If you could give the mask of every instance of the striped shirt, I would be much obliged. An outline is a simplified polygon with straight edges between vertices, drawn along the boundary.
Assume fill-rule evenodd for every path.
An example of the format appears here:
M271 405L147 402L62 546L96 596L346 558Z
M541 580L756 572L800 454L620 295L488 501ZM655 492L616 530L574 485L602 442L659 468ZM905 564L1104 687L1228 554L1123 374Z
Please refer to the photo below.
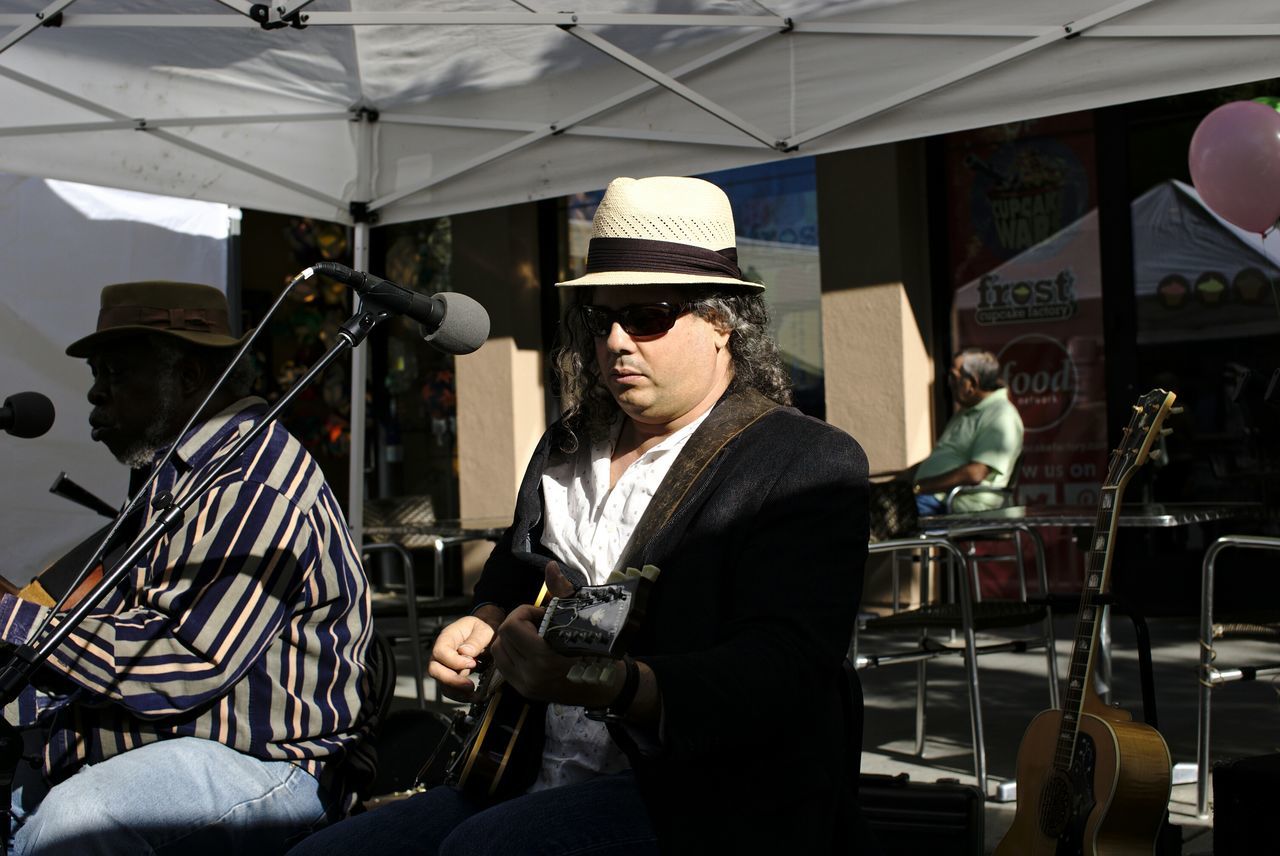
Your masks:
M51 655L35 683L53 693L19 701L23 720L35 716L51 730L45 756L45 772L56 782L80 767L160 739L187 736L215 740L256 758L291 761L317 777L357 742L365 723L361 712L369 693L365 664L372 627L366 577L337 501L314 460L280 424L273 422L187 511L180 530L161 539L147 559L138 563ZM149 499L167 491L179 499L196 485L266 411L261 399L244 399L191 431L153 484ZM0 601L0 636L22 643L48 612L44 607L6 595ZM144 530L155 513L148 501Z

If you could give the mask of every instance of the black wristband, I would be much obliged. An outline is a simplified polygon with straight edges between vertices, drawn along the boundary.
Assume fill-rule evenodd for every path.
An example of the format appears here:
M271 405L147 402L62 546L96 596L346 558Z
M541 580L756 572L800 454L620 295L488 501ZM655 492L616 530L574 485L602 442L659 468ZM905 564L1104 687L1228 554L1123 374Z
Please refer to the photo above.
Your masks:
M624 656L621 662L625 669L624 683L618 694L610 704L604 709L586 709L586 716L592 720L611 722L621 721L633 703L638 691L640 675L638 665L630 656Z

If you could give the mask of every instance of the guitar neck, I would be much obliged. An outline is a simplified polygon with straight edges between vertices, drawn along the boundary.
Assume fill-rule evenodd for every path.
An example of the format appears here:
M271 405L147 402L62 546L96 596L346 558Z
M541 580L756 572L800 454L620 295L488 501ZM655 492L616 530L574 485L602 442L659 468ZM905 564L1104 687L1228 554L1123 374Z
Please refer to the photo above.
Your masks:
M1113 554L1114 538L1118 525L1121 486L1103 488L1090 546L1085 561L1086 571L1073 644L1062 723L1054 753L1054 767L1065 771L1069 768L1074 754L1080 719L1084 711L1085 695L1093 676L1094 654L1099 638L1102 594L1108 589Z
M1161 427L1167 414L1173 411L1174 394L1158 389L1143 395L1135 406L1119 447L1112 454L1105 480L1102 485L1092 538L1086 557L1086 569L1068 679L1067 695L1054 754L1054 767L1063 771L1070 769L1074 755L1086 696L1092 677L1095 650L1098 644L1102 610L1101 597L1108 590L1122 495L1135 470L1153 455L1152 445L1158 437L1169 432Z

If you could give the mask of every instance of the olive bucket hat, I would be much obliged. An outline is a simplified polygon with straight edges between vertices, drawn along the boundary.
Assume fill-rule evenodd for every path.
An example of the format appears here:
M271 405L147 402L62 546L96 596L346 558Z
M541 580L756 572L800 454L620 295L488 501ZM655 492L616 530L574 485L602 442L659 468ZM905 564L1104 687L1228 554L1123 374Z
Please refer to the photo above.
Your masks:
M231 334L228 300L221 291L209 285L167 281L146 281L107 285L102 291L96 331L72 343L65 351L70 357L87 358L105 342L145 333L173 336L204 347L231 348L240 345L251 331L238 338Z

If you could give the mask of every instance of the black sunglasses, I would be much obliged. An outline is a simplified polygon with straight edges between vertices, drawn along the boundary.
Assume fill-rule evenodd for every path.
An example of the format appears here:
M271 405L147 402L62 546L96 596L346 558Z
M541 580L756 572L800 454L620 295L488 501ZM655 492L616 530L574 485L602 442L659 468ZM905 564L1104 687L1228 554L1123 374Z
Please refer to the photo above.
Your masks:
M656 302L652 303L627 305L616 310L600 306L585 304L579 307L580 314L588 331L595 337L607 337L614 323L618 323L627 334L634 336L655 336L665 333L671 329L681 315L693 308L693 303Z

